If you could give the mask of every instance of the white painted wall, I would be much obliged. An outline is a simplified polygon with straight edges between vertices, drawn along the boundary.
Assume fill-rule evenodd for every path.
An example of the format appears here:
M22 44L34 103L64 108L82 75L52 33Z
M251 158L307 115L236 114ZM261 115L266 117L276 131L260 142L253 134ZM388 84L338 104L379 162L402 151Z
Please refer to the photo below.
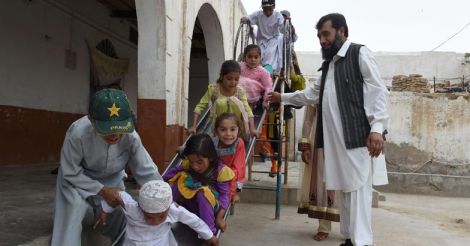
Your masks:
M306 78L310 79L314 79L318 78L321 74L321 73L317 71L321 66L322 62L322 60L320 52L308 52L296 51L297 56L301 71Z
M117 50L118 56L129 58L130 62L129 72L125 79L124 87L134 108L136 107L137 91L136 60L137 50L136 46L127 41L130 26L127 22L109 17L109 11L106 7L94 0L75 1L71 0L34 0L29 3L25 1L3 1L0 10L0 73L0 105L6 105L63 112L78 113L86 113L88 105L89 81L89 56L85 43L86 39L94 46L100 41L107 38L111 40ZM65 69L65 49L71 49L77 53L76 70Z
M167 26L165 25L167 18L165 12L165 0L135 0L138 25L139 37L138 46L139 44L138 55L138 99L165 99L166 89L165 81L166 61L167 53L166 40Z
M464 54L452 52L418 52L408 53L376 52L374 54L378 63L382 77L386 80L387 84L391 85L391 81L393 76L398 74L402 74L406 75L411 74L421 74L431 82L434 76L439 80L443 79L456 78L455 80L451 80L451 82L460 82L459 78L465 75L470 76L470 66L465 63Z
M452 52L411 52L407 53L389 52L373 52L379 67L381 75L387 85L391 85L392 76L402 74L406 75L413 74L420 74L431 81L435 75L438 80L445 79L454 78L453 83L461 82L460 78L464 75L470 79L470 64L465 61L464 54ZM320 52L297 52L298 57L303 73L310 78L317 78L320 74L317 70L321 65L322 60Z

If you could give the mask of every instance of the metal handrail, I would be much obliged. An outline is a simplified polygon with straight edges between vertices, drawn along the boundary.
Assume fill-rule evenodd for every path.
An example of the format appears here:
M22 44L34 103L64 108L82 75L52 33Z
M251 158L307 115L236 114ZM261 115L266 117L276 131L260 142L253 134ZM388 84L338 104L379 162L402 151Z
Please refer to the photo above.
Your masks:
M242 56L240 55L242 52L243 54L243 48L247 46L250 42L250 38L252 44L256 44L256 41L254 37L253 29L251 25L247 23L241 23L238 28L234 44L233 55L233 60L239 61L240 63ZM240 43L240 54L237 54L238 44Z
M196 126L196 131L199 132L202 130L202 132L206 132L207 130L208 122L210 123L210 113L213 106L214 108L214 104L212 104L202 115ZM176 153L168 165L163 173L163 174L170 168L175 166L181 162L181 158L179 154L180 153ZM189 139L193 134L190 134L186 139L182 145L183 146L186 144Z
M256 138L254 137L252 137L249 142L246 153L245 163L248 163L251 156L252 155L250 155L254 147L255 141L256 143ZM267 110L263 110L263 112L260 118L259 125L258 123L257 130L259 133L262 128L263 124L263 123L267 113ZM273 84L273 89L276 88L279 79L277 76Z
M286 19L284 22L283 46L283 63L282 65L284 69L284 77L286 82L290 87L289 78L291 70L292 58L292 50L293 52L292 43L292 34L293 28L290 19Z

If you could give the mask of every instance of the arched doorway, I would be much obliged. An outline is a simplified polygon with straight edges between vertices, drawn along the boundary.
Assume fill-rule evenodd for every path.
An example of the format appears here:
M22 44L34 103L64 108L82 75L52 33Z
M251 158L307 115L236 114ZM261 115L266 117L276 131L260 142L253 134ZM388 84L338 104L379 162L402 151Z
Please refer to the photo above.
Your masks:
M220 66L224 60L223 36L222 31L218 17L215 11L210 4L207 3L202 5L195 20L194 25L191 46L190 58L189 75L188 100L188 114L187 123L189 126L192 122L192 117L194 108L207 89L208 83L215 83L218 77Z
M196 18L193 31L191 46L189 72L188 109L188 126L192 123L192 119L193 111L200 98L202 97L206 90L209 82L208 61L205 39L203 31L200 22L198 18Z

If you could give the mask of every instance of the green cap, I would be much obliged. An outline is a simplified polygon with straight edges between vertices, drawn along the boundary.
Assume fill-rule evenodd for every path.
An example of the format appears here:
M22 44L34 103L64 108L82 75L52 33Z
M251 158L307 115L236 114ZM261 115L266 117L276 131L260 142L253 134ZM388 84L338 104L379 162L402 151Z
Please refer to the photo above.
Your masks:
M93 96L90 107L90 116L94 121L94 127L99 134L105 135L123 133L130 133L134 131L134 127L131 109L126 95L123 91L114 89L104 89L99 91Z

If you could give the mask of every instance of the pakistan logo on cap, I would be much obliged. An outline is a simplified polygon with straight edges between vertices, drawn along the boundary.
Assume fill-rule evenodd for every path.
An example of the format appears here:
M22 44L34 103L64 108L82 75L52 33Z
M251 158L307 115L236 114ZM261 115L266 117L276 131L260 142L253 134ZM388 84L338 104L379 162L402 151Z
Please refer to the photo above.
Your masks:
M113 103L112 107L107 109L110 111L110 115L109 116L111 117L115 115L119 117L119 112L120 108L116 107L116 105L117 104Z
M134 127L131 109L127 97L123 91L112 89L105 89L97 92L93 98L91 108L90 114L94 126L97 132L102 135L130 133L134 131Z

